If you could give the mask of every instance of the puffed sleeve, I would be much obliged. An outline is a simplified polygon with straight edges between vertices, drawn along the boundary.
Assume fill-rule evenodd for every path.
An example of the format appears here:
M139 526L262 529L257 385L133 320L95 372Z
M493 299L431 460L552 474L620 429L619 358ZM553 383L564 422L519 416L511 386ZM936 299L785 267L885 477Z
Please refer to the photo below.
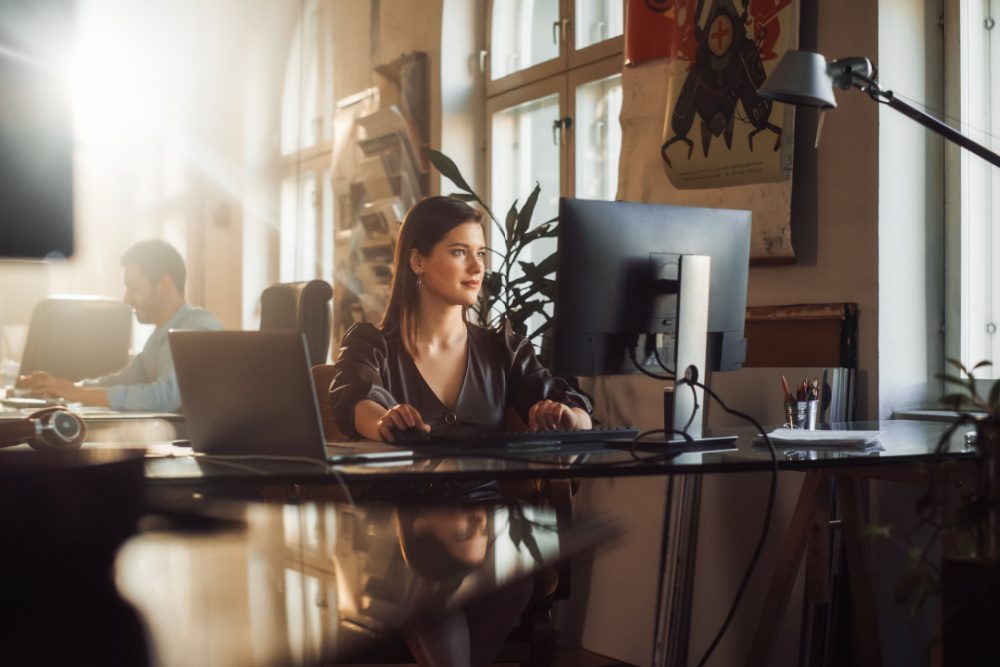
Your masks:
M527 424L530 407L539 401L547 399L585 410L590 415L593 409L587 397L571 388L564 378L552 375L537 359L533 346L529 340L514 334L508 323L502 330L502 337L505 348L505 353L509 361L506 404L516 409L522 420Z
M388 352L385 338L377 328L369 323L359 323L351 327L345 335L334 366L334 378L330 387L329 399L333 416L338 429L348 437L359 437L354 421L354 410L358 402L365 399L373 401L388 409L396 405L397 401L385 386L384 375Z

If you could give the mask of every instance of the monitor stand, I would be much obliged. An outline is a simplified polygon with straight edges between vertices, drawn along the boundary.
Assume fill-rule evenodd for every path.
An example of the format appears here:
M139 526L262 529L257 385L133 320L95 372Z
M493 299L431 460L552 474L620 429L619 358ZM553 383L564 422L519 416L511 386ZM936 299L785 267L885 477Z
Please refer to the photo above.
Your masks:
M711 257L698 255L680 255L676 288L677 292L676 333L674 368L678 376L683 378L690 368L695 381L707 382L707 346ZM733 448L737 436L704 437L703 430L705 397L703 389L683 384L665 387L664 396L664 443L646 442L661 451L665 446L683 451L707 451ZM680 435L682 431L689 436L689 440Z

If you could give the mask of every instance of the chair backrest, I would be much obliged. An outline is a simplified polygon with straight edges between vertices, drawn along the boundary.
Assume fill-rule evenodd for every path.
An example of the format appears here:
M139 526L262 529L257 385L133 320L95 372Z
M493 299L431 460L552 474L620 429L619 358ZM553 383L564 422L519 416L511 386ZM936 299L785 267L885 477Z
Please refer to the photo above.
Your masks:
M312 280L307 282L279 283L266 287L261 296L261 317L260 330L297 330L305 334L310 363L312 365L325 363L329 349L331 334L331 310L332 288L327 282L320 280Z
M98 376L121 369L128 361L132 329L132 309L117 300L89 297L62 297L42 299L33 310L20 368L21 375L42 370L74 381Z
M345 436L340 432L335 423L329 398L330 389L334 376L334 366L330 364L322 364L311 367L311 374L315 386L319 411L326 441L345 440Z

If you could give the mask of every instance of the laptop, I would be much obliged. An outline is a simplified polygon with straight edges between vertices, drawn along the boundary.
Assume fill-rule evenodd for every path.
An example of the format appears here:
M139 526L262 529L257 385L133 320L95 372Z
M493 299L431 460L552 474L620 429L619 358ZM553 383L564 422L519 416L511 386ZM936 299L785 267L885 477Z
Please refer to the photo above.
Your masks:
M185 418L193 451L208 455L275 457L302 457L335 463L358 459L406 459L412 452L382 442L330 443L330 454L324 435L304 337L299 331L283 331L172 331L168 333Z

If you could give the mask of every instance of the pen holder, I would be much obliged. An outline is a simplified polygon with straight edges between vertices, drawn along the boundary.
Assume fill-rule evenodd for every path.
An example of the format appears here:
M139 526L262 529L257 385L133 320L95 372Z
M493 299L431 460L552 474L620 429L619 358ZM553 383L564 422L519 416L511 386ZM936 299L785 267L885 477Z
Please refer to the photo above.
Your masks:
M794 400L785 402L785 416L789 427L802 429L815 430L817 426L819 404L819 400L809 400L803 401Z

